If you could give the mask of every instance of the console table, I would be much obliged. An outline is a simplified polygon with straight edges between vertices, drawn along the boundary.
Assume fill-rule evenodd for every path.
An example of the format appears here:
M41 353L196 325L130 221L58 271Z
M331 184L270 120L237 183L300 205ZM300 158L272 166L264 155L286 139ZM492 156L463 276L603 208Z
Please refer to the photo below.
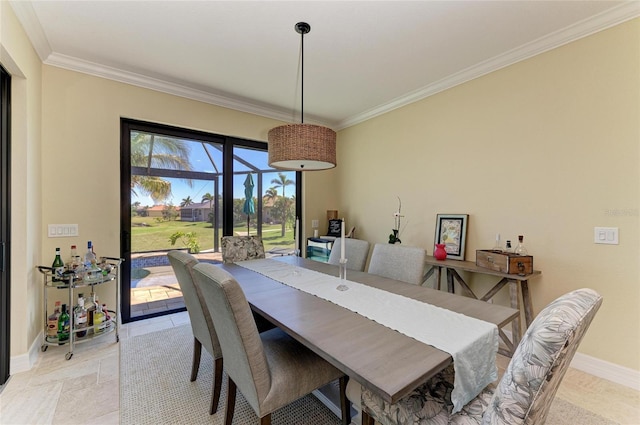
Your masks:
M517 274L508 274L499 272L486 268L478 266L474 262L454 260L437 260L431 256L426 256L425 262L430 268L426 273L423 279L423 284L434 274L436 279L436 288L440 290L440 285L442 269L446 269L447 277L447 288L449 293L454 293L454 279L458 282L466 295L485 301L489 301L504 287L509 283L510 307L524 311L526 327L530 326L533 319L533 309L528 287L528 280L541 274L541 271L534 270L531 274L522 276ZM478 297L460 275L458 271L477 273L499 277L500 279L484 296ZM499 330L501 338L507 346L509 352L513 353L521 338L522 333L519 316L512 323L512 340L508 338L501 329Z

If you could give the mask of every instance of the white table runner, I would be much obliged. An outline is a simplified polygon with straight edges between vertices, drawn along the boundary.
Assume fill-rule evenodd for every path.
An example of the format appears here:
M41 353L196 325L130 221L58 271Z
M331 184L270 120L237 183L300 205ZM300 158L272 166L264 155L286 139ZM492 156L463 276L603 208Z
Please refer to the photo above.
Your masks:
M238 262L238 265L305 292L314 295L355 312L410 337L449 353L453 357L455 373L454 389L451 396L455 412L459 411L462 407L476 396L489 384L497 379L497 369L495 360L499 342L498 329L496 325L486 322L403 296L351 281L346 282L350 289L341 292L335 288L341 283L339 278L278 261L269 259Z

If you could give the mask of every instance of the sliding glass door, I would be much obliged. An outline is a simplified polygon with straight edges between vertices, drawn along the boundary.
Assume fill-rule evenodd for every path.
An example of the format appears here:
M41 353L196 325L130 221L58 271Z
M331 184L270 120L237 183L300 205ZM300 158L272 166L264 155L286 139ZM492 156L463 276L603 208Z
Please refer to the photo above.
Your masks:
M125 322L185 309L179 286L165 255L170 249L181 249L191 253L201 261L221 262L220 239L222 235L259 235L263 237L266 250L278 255L294 250L293 224L295 220L299 187L296 172L281 173L267 167L267 144L155 124L123 119L121 125L121 251L124 259L122 281L122 315Z
M0 66L0 385L4 384L9 377L10 349L10 247L10 237L9 233L10 225L10 98L11 79L8 73Z

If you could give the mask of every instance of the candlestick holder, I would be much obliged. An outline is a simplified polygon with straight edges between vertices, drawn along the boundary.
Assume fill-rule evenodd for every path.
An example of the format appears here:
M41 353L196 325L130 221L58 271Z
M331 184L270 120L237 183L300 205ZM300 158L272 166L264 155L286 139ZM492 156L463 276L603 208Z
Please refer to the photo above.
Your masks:
M349 289L349 288L346 284L347 280L346 276L347 266L346 268L347 263L347 259L345 257L344 259L340 259L339 270L339 277L341 282L337 287L336 289L341 291L345 291Z

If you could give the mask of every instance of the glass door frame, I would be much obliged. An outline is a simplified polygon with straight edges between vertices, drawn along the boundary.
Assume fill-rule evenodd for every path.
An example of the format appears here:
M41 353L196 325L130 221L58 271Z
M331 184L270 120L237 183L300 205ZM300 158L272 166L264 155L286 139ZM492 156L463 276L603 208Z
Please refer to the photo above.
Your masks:
M120 133L120 185L121 189L120 210L120 257L125 260L121 270L121 286L120 309L123 323L173 313L174 311L156 313L138 317L131 317L131 292L130 288L131 276L131 165L131 150L130 135L132 131L137 131L215 144L222 146L222 232L224 236L234 235L233 203L234 147L239 147L267 151L267 143L226 136L161 124L125 118L120 118ZM296 214L300 216L302 209L302 173L296 171Z
M11 283L10 274L10 266L11 258L10 251L11 195L10 191L11 185L11 162L10 157L11 125L11 75L0 65L0 385L5 384L10 375L10 287Z

